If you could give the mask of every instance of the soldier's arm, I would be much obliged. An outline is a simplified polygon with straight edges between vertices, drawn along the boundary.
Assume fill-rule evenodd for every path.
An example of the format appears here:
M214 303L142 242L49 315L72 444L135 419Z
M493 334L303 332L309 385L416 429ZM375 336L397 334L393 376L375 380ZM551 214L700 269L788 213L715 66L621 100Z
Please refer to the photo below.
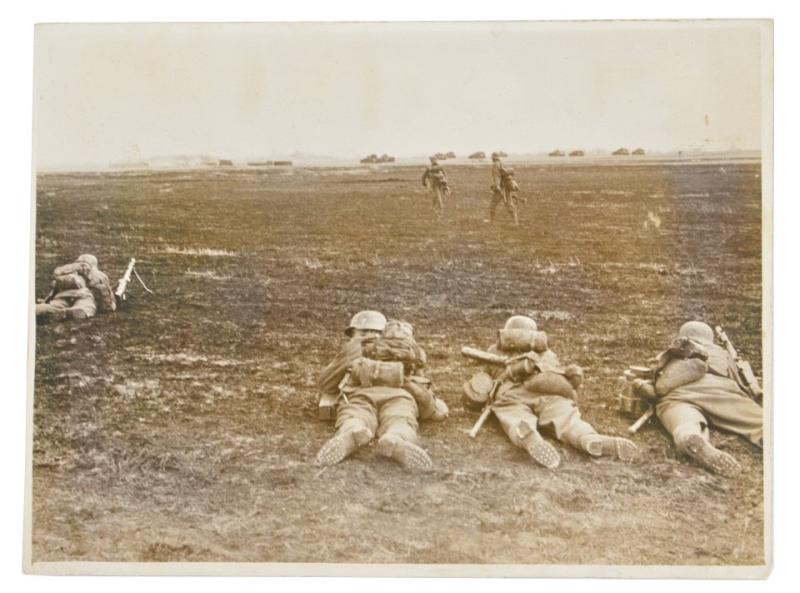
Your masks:
M657 395L662 396L667 394L675 389L702 379L708 371L708 366L706 362L699 358L685 358L687 359L674 358L661 369L656 378L655 385L655 391Z
M441 421L447 417L449 410L445 402L436 396L431 386L431 381L422 376L407 377L404 383L404 387L414 398L417 404L420 419L427 420Z
M352 362L361 356L361 339L353 338L341 349L330 363L321 371L318 379L317 386L320 392L326 394L334 395L338 394L338 386Z
M108 278L106 274L98 270L91 274L90 279L89 286L99 303L102 311L116 311L116 299Z

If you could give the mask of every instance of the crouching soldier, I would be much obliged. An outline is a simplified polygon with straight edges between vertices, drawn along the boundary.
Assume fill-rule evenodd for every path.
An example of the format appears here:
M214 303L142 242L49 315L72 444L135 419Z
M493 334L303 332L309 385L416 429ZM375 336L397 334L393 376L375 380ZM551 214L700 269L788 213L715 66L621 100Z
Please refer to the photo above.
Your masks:
M319 382L323 400L336 405L336 434L322 446L317 456L317 462L322 465L332 465L338 463L377 437L377 449L379 454L397 461L405 467L415 469L430 469L433 465L428 453L418 445L418 419L443 420L449 412L445 403L434 395L428 378L423 375L426 364L426 355L413 338L413 327L405 322L387 321L381 313L366 310L353 317L348 332L351 338L334 360L322 372Z
M763 409L748 396L748 387L741 377L735 361L725 348L715 343L713 330L709 325L698 321L691 321L684 324L668 349L655 358L654 381L638 381L634 390L639 395L655 401L655 413L672 437L678 450L714 472L727 477L735 477L740 471L740 465L732 456L714 447L709 440L709 425L742 436L757 446L762 448L763 428Z
M486 369L492 380L488 381L487 373L479 373L464 385L465 405L475 405L484 400L497 418L512 443L528 452L535 462L552 470L560 464L560 456L556 448L544 439L539 432L539 428L552 428L556 438L594 457L609 456L625 461L633 460L639 449L627 439L599 434L589 423L582 419L576 401L576 391L583 381L583 370L577 365L562 366L556 354L549 347L546 333L539 331L534 320L530 317L517 315L509 318L498 334L498 342L490 348L484 360L492 359L503 366Z
M58 267L54 271L51 291L36 307L37 321L73 319L84 319L92 317L99 311L103 312L116 310L116 300L107 275L99 270L97 257L89 254L85 254L78 257L75 262Z

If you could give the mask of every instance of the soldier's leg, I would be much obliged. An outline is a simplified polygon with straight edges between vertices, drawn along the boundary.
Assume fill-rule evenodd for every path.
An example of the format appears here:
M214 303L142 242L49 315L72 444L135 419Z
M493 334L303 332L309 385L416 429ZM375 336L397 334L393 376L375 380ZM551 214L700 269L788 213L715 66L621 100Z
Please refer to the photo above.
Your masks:
M507 394L497 399L492 408L502 427L513 444L526 450L533 459L542 466L552 469L557 468L561 460L558 452L551 444L544 440L538 431L538 423L529 403L523 397Z
M713 426L746 437L753 445L763 447L763 409L750 398L737 394L732 394L728 397L723 399L716 405L702 405L703 413Z
M353 394L347 403L341 403L337 411L336 428L336 434L323 445L317 455L317 463L321 465L332 465L340 462L360 447L370 442L373 438L378 425L377 411L374 404L368 396Z
M557 396L546 396L537 399L534 410L539 416L540 426L552 426L558 439L595 457L604 456L616 457L624 461L632 461L639 450L634 443L626 439L598 434L595 428L583 419L575 402L568 398Z
M690 403L681 401L674 401L666 398L659 401L656 407L656 414L666 429L672 436L678 451L694 459L708 469L727 477L735 477L741 470L739 463L730 455L713 447L709 440L708 422L700 409Z
M36 304L35 311L37 321L41 322L53 320L62 320L67 318L67 311L69 307L69 303L63 299L54 298L49 303L40 303Z
M490 222L494 221L495 216L497 207L503 200L503 196L501 192L495 189L492 196L490 203L489 210L489 220Z
M427 452L418 445L418 407L412 396L408 395L389 398L380 404L378 412L378 453L395 460L405 467L415 469L430 469L434 466Z
M68 310L68 316L73 319L86 319L92 317L96 314L97 308L95 300L93 295L89 294L78 298Z
M440 213L443 209L443 194L441 186L435 185L433 191L434 206Z
M505 205L507 210L513 220L515 225L519 225L518 212L516 200L513 196L506 195Z

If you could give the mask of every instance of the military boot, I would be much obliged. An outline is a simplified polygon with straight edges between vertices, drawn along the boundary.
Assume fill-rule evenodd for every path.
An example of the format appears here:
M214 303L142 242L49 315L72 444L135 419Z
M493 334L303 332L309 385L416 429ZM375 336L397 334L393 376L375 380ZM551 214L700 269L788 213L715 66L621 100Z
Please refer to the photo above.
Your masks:
M331 438L322 446L317 455L316 460L317 464L327 466L334 465L342 461L360 447L368 443L373 437L372 431L365 427L361 427L344 433L338 434Z
M718 474L728 478L736 477L741 471L741 467L734 457L724 452L717 449L710 443L700 435L696 434L683 438L677 445L678 449L707 468Z
M631 441L624 438L595 434L581 436L580 442L581 448L592 456L599 457L604 456L616 458L624 462L629 462L633 461L638 453L638 447Z
M560 455L555 447L543 439L536 429L523 419L516 428L517 435L526 450L534 461L548 469L554 469L558 467L560 463Z
M391 458L399 462L405 468L410 469L429 470L433 468L433 463L427 452L422 448L411 442L389 434L382 436L378 441L378 453L386 457Z

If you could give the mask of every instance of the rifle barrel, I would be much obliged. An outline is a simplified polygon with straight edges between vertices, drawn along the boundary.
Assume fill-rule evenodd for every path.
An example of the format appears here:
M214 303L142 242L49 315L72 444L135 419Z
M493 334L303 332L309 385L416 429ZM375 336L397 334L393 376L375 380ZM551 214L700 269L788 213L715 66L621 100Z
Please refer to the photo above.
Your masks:
M124 294L130 281L132 272L134 268L135 262L135 258L131 258L125 272L123 276L119 281L117 287L115 291L115 295L121 298Z

